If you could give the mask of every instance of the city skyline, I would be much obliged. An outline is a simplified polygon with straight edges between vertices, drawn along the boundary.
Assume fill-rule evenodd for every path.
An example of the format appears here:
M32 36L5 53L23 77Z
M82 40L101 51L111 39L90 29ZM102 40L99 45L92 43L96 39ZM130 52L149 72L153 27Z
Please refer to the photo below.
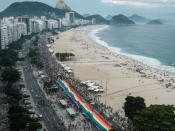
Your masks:
M24 35L24 36L34 34L32 33L37 33L47 29L51 30L55 29L59 29L63 26L68 27L72 26L76 26L90 24L94 24L93 19L92 21L88 20L78 19L74 17L74 12L66 12L65 15L66 16L62 18L52 19L46 19L46 16L41 16L40 18L36 16L32 17L34 18L29 18L28 16L24 16L12 17L14 16L8 17L4 17L1 19L0 20L0 49L3 50L8 49L8 46L12 43L18 40Z
M121 13L126 15L129 16L133 14L137 14L142 15L146 17L154 18L158 17L159 18L164 18L171 19L175 17L175 8L174 10L175 4L175 0L140 0L130 0L132 1L126 0L90 0L86 1L76 0L64 0L64 2L74 10L83 15L84 14L100 14L104 16L110 15L114 15L119 14ZM6 8L11 4L14 2L31 1L36 1L45 3L51 6L55 6L56 0L50 0L52 1L46 0L16 0L10 1L12 0L5 0L7 1L0 0L1 4L0 7L0 11L4 10Z

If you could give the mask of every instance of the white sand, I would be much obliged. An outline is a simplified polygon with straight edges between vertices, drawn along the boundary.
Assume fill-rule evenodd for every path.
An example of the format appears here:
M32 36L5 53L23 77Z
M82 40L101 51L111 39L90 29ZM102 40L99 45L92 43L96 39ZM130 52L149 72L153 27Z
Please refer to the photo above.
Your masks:
M59 39L55 39L55 43L52 47L55 53L60 52L70 52L76 54L72 61L64 62L66 64L71 67L72 67L75 77L81 80L91 80L95 82L101 86L106 90L101 98L101 101L114 108L114 110L121 110L124 102L127 95L140 96L145 98L147 106L151 104L175 104L175 90L173 85L167 89L165 86L174 75L165 72L169 76L164 76L164 71L161 71L142 64L138 62L124 56L118 55L120 54L113 53L106 48L98 44L92 40L88 36L89 32L95 29L103 27L102 25L97 26L90 26L82 27L74 29L64 32L59 35ZM141 74L136 72L136 67L144 68L143 70L149 78L141 77ZM122 63L127 63L127 66L116 67L112 66L115 64L119 64ZM165 82L160 82L156 79L161 78L165 79Z

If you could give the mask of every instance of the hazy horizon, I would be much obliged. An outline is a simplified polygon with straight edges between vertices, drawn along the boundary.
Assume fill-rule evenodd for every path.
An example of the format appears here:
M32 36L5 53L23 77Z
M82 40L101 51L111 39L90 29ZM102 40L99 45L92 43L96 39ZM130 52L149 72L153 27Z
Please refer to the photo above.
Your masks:
M65 3L74 10L83 15L84 14L99 14L103 16L111 15L122 14L129 16L133 14L136 14L150 18L170 19L172 19L172 21L175 17L175 0L90 0L86 1L78 0L64 0ZM0 0L1 4L0 5L0 11L2 11L8 7L11 4L15 2L30 1L36 1L45 3L53 7L54 7L57 0L13 0L9 0L3 1L5 0Z

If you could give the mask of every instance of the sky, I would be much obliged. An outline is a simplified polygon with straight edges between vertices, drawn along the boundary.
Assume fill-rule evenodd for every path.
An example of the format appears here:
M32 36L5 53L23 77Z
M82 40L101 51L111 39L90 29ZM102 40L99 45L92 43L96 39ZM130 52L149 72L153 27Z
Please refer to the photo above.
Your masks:
M133 14L138 14L146 17L153 18L168 18L175 19L175 0L64 0L65 3L74 10L81 14L100 14L104 16L111 15L123 14L129 16ZM56 0L0 0L0 11L1 11L8 7L11 3L15 2L28 1L37 1L41 2L54 6L56 2Z

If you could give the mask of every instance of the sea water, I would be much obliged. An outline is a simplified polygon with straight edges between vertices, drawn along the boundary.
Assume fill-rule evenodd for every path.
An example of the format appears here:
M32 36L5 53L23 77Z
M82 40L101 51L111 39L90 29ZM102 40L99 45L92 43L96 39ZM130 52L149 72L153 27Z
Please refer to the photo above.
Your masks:
M155 25L139 24L141 25L127 26L106 26L102 28L94 30L89 34L92 39L98 43L106 47L110 50L117 53L130 57L136 60L153 67L168 71L174 73L175 73L175 25Z

